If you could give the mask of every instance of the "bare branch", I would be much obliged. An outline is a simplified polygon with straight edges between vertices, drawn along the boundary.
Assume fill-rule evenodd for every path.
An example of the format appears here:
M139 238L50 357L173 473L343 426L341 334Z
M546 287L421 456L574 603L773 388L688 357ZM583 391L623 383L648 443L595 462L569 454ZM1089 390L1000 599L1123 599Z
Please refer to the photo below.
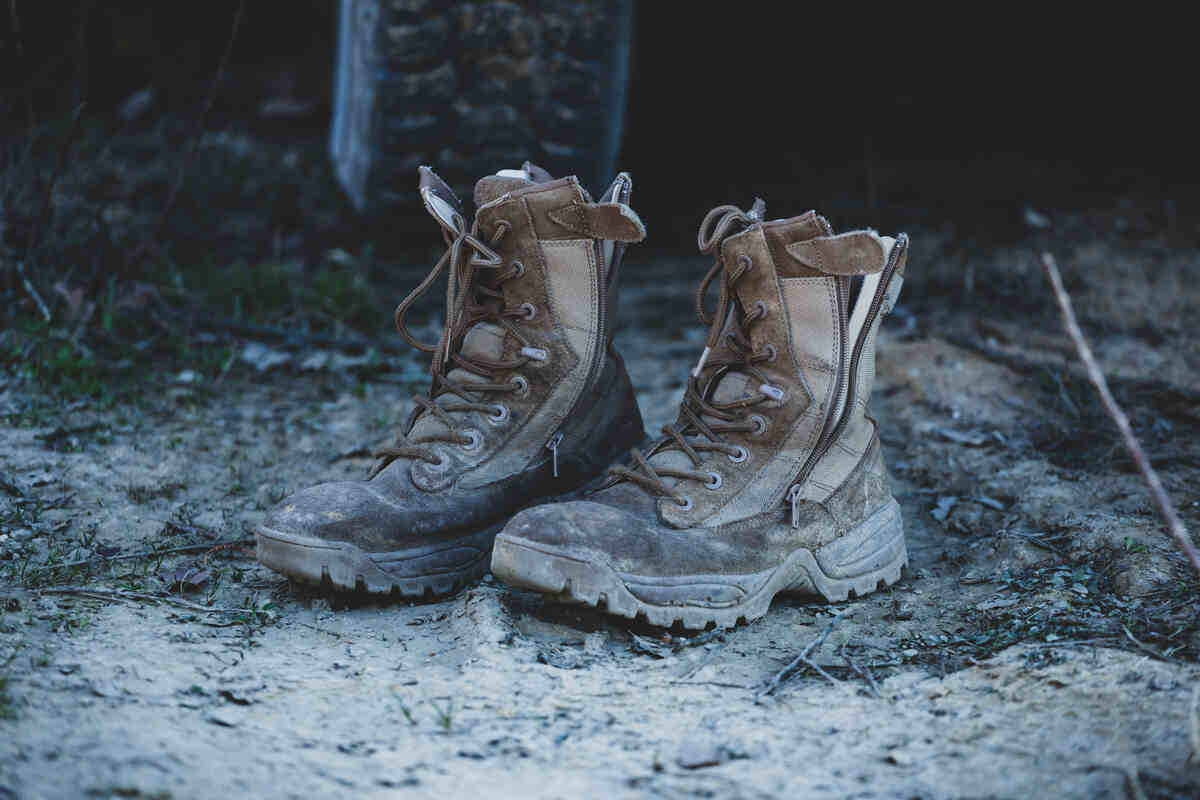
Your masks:
M1105 378L1077 322L1070 298L1065 289L1054 258L1048 253L1043 253L1042 262L1057 299L1067 331L1070 336L1107 413L1119 430L1123 443L1149 488L1154 504L1167 527L1194 568L1200 575L1200 557L1190 536L1166 492L1158 475L1151 465L1133 431L1127 416L1112 396Z
M19 261L17 263L17 271L22 281L24 288L30 295L38 307L45 321L50 322L51 318L51 314L46 304L38 292L36 288L24 274L23 263Z
M823 644L839 618L844 614L847 609L843 609L833 616L820 636L806 646L802 652L786 666L772 677L772 678L755 696L756 701L762 697L772 693L802 665L810 666L833 683L839 682L809 659L811 654Z
M163 549L154 549L125 554L109 556L98 555L73 561L45 565L29 571L32 574L60 569L91 565L98 565L123 561L159 557L173 554L201 552L248 546L255 544L255 539L240 539L225 542L196 544Z
M37 590L42 594L61 595L72 595L103 600L126 600L164 604L200 613L237 614L251 613L255 609L228 607L211 607L173 597L131 591L77 586L62 586Z

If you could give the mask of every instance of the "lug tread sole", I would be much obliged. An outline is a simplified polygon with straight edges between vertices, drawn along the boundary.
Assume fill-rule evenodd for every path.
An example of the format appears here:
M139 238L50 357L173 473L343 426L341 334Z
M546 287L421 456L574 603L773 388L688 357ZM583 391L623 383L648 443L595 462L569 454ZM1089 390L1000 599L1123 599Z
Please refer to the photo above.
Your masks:
M289 535L260 526L256 531L256 554L259 562L293 580L339 593L353 593L383 596L387 595L406 600L432 600L452 595L487 572L490 550L484 550L478 557L459 569L410 577L396 576L386 571L373 561L368 553L349 543L325 541Z
M855 529L871 528L870 536L880 538L875 549L880 556L864 573L839 578L827 573L812 550L803 547L793 551L759 587L738 602L722 608L695 604L655 605L636 598L615 569L589 555L551 548L502 532L494 541L491 572L499 579L514 586L540 592L559 602L587 605L632 620L640 618L654 626L671 627L678 624L697 631L713 625L727 629L765 616L775 596L782 593L817 595L832 603L860 597L895 584L902 576L908 560L898 505L893 501ZM695 576L698 582L711 582L711 575Z

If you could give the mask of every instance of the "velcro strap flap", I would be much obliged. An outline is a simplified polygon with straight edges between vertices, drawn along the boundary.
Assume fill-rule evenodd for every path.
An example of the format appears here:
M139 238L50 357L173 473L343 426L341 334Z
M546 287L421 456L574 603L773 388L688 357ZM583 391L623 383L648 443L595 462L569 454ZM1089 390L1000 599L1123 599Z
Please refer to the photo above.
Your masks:
M643 241L646 234L645 227L636 212L626 204L618 202L598 203L586 203L575 201L547 213L550 219L567 229L587 237L610 241L631 243Z
M786 246L786 251L801 264L826 274L835 275L859 275L876 273L882 271L886 262L887 248L879 236L871 230L849 232L832 236L824 236L791 243Z

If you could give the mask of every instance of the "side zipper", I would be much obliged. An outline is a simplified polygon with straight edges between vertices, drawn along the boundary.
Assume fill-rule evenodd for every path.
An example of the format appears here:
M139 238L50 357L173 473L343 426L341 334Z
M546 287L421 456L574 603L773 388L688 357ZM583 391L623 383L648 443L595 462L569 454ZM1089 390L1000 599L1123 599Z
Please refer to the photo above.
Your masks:
M882 305L901 258L908 246L908 236L900 233L884 268L882 278L869 307L862 330L854 343L845 376L839 374L834 395L841 395L841 384L845 381L846 395L840 409L841 413L833 428L823 433L798 476L796 482L788 491L787 498L791 504L791 523L793 528L799 528L799 497L802 485L816 465L841 434L852 412L856 397L857 372L863 347ZM840 309L843 342L841 358L843 365L846 357L845 343L849 309ZM827 417L827 426L831 417Z
M799 498L801 490L801 484L795 484L788 490L787 498L791 505L791 526L795 529L799 528Z
M560 430L552 436L545 446L545 449L552 451L553 477L559 478L558 463L558 448L565 436Z

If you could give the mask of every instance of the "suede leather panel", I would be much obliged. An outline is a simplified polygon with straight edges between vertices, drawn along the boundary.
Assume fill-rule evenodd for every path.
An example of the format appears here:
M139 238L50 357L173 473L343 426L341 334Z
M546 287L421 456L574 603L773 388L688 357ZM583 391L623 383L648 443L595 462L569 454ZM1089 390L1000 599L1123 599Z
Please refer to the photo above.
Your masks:
M514 200L522 200L528 209L533 223L533 233L541 242L565 239L578 239L581 235L550 218L550 212L559 210L573 203L585 203L590 201L586 193L573 176L544 184L540 184L512 193L509 197Z

